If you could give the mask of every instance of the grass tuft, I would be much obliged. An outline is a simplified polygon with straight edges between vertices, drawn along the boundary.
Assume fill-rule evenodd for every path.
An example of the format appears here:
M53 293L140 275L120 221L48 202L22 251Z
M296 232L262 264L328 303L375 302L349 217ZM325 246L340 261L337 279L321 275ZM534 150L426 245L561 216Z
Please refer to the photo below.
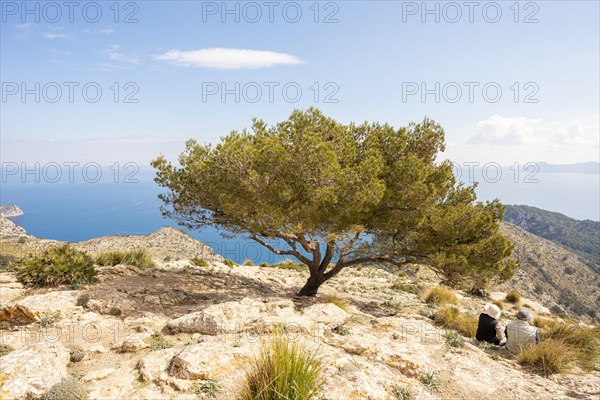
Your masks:
M148 252L144 249L134 249L136 250L123 251L111 250L100 253L96 258L95 263L101 266L112 266L121 264L126 265L135 266L141 268L151 268L155 266L155 264Z
M350 307L350 303L345 299L336 295L327 295L324 300L328 303L331 303L348 312Z
M521 301L521 297L520 293L514 290L510 291L506 294L505 301L510 303L517 304Z
M308 349L298 342L291 342L284 336L276 332L272 341L263 343L259 355L252 361L247 371L240 398L242 400L309 400L314 398L324 382L322 376L323 368L318 354L314 351Z
M448 331L442 336L444 337L447 344L452 347L464 347L464 340L463 338L458 332L454 331Z
M209 266L208 261L207 263L204 259L197 257L195 257L189 260L192 265L200 267L204 267Z
M552 374L559 373L569 372L572 368L574 361L580 355L577 351L562 341L558 340L546 340L537 345L523 349L517 354L516 359L519 364L526 366L543 375L548 376Z
M420 379L423 384L430 390L435 392L439 390L440 382L435 372L426 372L421 375Z
M455 330L470 338L474 338L477 330L478 318L476 315L461 313L456 307L448 306L439 311L435 316L434 322L438 325L446 328Z
M429 289L423 296L423 300L427 303L434 304L440 306L448 304L458 304L458 300L453 290L441 286Z

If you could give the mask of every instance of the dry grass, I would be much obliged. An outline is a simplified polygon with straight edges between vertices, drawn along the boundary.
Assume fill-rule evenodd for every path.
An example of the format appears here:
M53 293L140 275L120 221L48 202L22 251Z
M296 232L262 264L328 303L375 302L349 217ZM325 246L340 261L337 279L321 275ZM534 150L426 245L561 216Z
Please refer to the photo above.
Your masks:
M329 295L324 298L325 302L333 304L344 310L348 312L350 307L350 303L345 299L336 295Z
M446 328L455 330L470 338L474 338L477 330L478 318L476 315L462 313L455 307L449 306L440 310L435 316L435 322L436 324Z
M560 340L547 340L539 344L522 350L517 354L516 359L519 364L526 366L543 375L548 376L552 374L559 373L569 372L575 363L575 361L580 355L577 350Z
M590 328L582 326L562 323L558 323L539 330L543 340L547 340L560 341L570 347L574 350L573 354L577 354L577 358L574 360L577 366L585 370L593 370L596 364L600 363L600 328Z
M141 268L151 268L155 266L154 261L146 250L141 248L139 249L125 251L111 250L100 253L95 260L96 264L103 266L112 266L121 264L135 266Z
M493 304L499 307L500 310L503 310L504 308L504 303L502 301L498 300L494 300L493 302L492 300L492 304Z
M512 290L513 291L509 291L506 296L505 301L510 303L517 304L521 301L521 296L519 292Z
M423 300L427 303L435 304L439 306L450 304L458 304L458 300L456 296L454 291L448 288L442 286L438 286L430 289L423 295Z
M323 368L319 356L316 351L310 350L297 341L292 342L280 334L276 333L272 341L263 343L260 353L255 359L250 362L240 395L240 400L309 400L314 398L323 384L322 372Z

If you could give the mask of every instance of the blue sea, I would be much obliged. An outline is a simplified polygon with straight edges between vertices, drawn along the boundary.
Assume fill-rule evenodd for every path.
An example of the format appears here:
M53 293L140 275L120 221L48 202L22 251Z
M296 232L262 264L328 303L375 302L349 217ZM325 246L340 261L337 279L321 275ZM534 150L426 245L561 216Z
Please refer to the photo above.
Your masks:
M156 185L149 176L141 177L138 183L85 182L65 183L8 182L1 185L0 204L18 204L25 214L12 220L33 236L72 242L76 242L107 235L141 235L150 233L163 226L177 226L173 221L163 218L159 210L161 203L157 196L164 190ZM486 200L497 198L507 204L524 204L562 213L576 219L600 220L600 175L591 173L540 173L535 176L538 181L526 183L521 179L516 183L512 176L508 175L497 182L480 181L477 191L479 199ZM194 237L203 241L224 257L240 262L251 258L255 263L266 262L271 263L282 259L245 237L223 238L218 230L210 228L200 231L188 232Z

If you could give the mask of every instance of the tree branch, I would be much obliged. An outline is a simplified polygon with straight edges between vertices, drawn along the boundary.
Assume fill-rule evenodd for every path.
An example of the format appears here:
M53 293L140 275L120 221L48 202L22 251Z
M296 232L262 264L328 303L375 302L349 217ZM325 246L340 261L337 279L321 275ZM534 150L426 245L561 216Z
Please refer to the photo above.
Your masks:
M294 243L288 243L292 248L292 250L279 250L275 248L271 245L261 239L254 233L252 233L251 238L268 249L274 253L278 255L291 255L295 257L303 263L309 266L311 265L311 261L300 253Z

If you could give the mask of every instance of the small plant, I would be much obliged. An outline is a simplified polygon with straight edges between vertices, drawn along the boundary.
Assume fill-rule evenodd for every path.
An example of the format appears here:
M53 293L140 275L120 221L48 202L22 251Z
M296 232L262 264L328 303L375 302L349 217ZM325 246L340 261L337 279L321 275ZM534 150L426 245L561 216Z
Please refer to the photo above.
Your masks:
M448 331L450 332L446 332L443 336L444 337L447 344L452 347L464 347L464 340L462 336L459 333L455 331Z
M46 312L41 313L38 318L38 324L43 327L51 326L52 325L58 321L60 316L60 312L57 312L53 313L49 311L44 311Z
M168 255L163 258L163 262L170 262L172 259L173 258L169 255Z
M323 369L320 358L316 351L310 350L297 341L291 342L287 338L276 332L272 341L263 343L259 355L252 361L247 371L241 394L240 400L309 400L314 398L324 382L322 376Z
M265 268L269 267L269 263L265 262L263 262L259 264L260 267Z
M108 312L109 315L114 316L121 316L122 313L121 309L120 309L116 307L111 307Z
M229 259L225 259L223 262L226 266L231 267L235 266L236 264L233 260Z
M504 308L504 303L502 301L498 300L494 300L493 302L492 300L492 304L496 305L500 310L503 310Z
M435 323L446 328L455 330L470 338L474 338L477 330L478 322L478 318L476 315L461 313L456 307L448 306L439 311L435 316Z
M440 382L435 372L426 372L421 375L420 379L423 384L429 389L432 391L438 391L440 383Z
M166 339L163 334L159 333L154 333L148 338L144 340L150 347L150 351L156 351L171 348L173 347L173 343Z
M568 266L564 268L564 273L567 275L572 275L576 273L577 272L575 268Z
M86 390L76 378L70 376L64 378L58 383L54 385L42 396L42 400L88 400L88 394Z
M245 259L247 260L244 260L243 265L246 266L254 266L254 264L253 260L249 259Z
M12 346L5 344L0 343L0 357L1 357L13 351L14 351L14 348Z
M64 284L69 284L78 283L85 284L92 283L96 274L91 258L86 253L75 250L72 246L67 244L44 251L41 255L32 257L24 261L20 262L17 266L17 277L20 282L29 286L48 286L53 287Z
M291 260L287 259L283 261L276 264L275 263L275 267L282 269L300 271L305 271L306 267L302 264L296 263Z
M506 295L505 301L510 303L517 304L520 302L521 298L521 296L519 292L512 290L513 291L509 291Z
M209 379L204 381L196 388L195 393L204 397L214 398L220 393L221 389L221 385L217 381L212 379Z
M325 302L333 304L337 306L345 311L349 311L350 303L346 300L336 295L330 295L325 298Z
M545 328L541 328L541 335L544 340L559 341L572 349L571 354L578 355L574 361L576 365L585 370L592 370L600 361L600 327L591 328L563 323L550 324Z
M412 398L412 394L406 386L403 386L395 384L397 385L393 385L391 389L391 393L395 399L400 400L411 400Z
M205 267L209 265L204 259L197 257L193 257L195 258L190 259L190 263L195 266L201 267Z
M500 359L500 357L496 354L490 354L490 359L492 359L494 361L499 361Z
M144 249L138 249L127 251L114 251L112 250L103 252L97 256L95 262L101 266L112 266L121 264L126 265L135 266L141 268L150 268L155 267L155 264L148 252Z
M408 293L419 295L423 292L423 288L421 285L409 283L405 283L400 280L397 280L391 287L391 289Z
M484 341L482 341L478 343L478 347L482 350L486 350L495 349L495 345L491 343Z
M433 288L429 289L423 296L423 300L427 303L435 304L439 306L449 304L458 304L458 300L454 292L450 289L445 287L440 286Z
M351 329L349 328L344 324L343 324L334 328L333 331L334 332L341 336L347 336L351 334Z
M70 361L74 363L76 363L82 361L85 357L86 353L85 352L81 347L77 346L72 346L69 350L70 354Z

